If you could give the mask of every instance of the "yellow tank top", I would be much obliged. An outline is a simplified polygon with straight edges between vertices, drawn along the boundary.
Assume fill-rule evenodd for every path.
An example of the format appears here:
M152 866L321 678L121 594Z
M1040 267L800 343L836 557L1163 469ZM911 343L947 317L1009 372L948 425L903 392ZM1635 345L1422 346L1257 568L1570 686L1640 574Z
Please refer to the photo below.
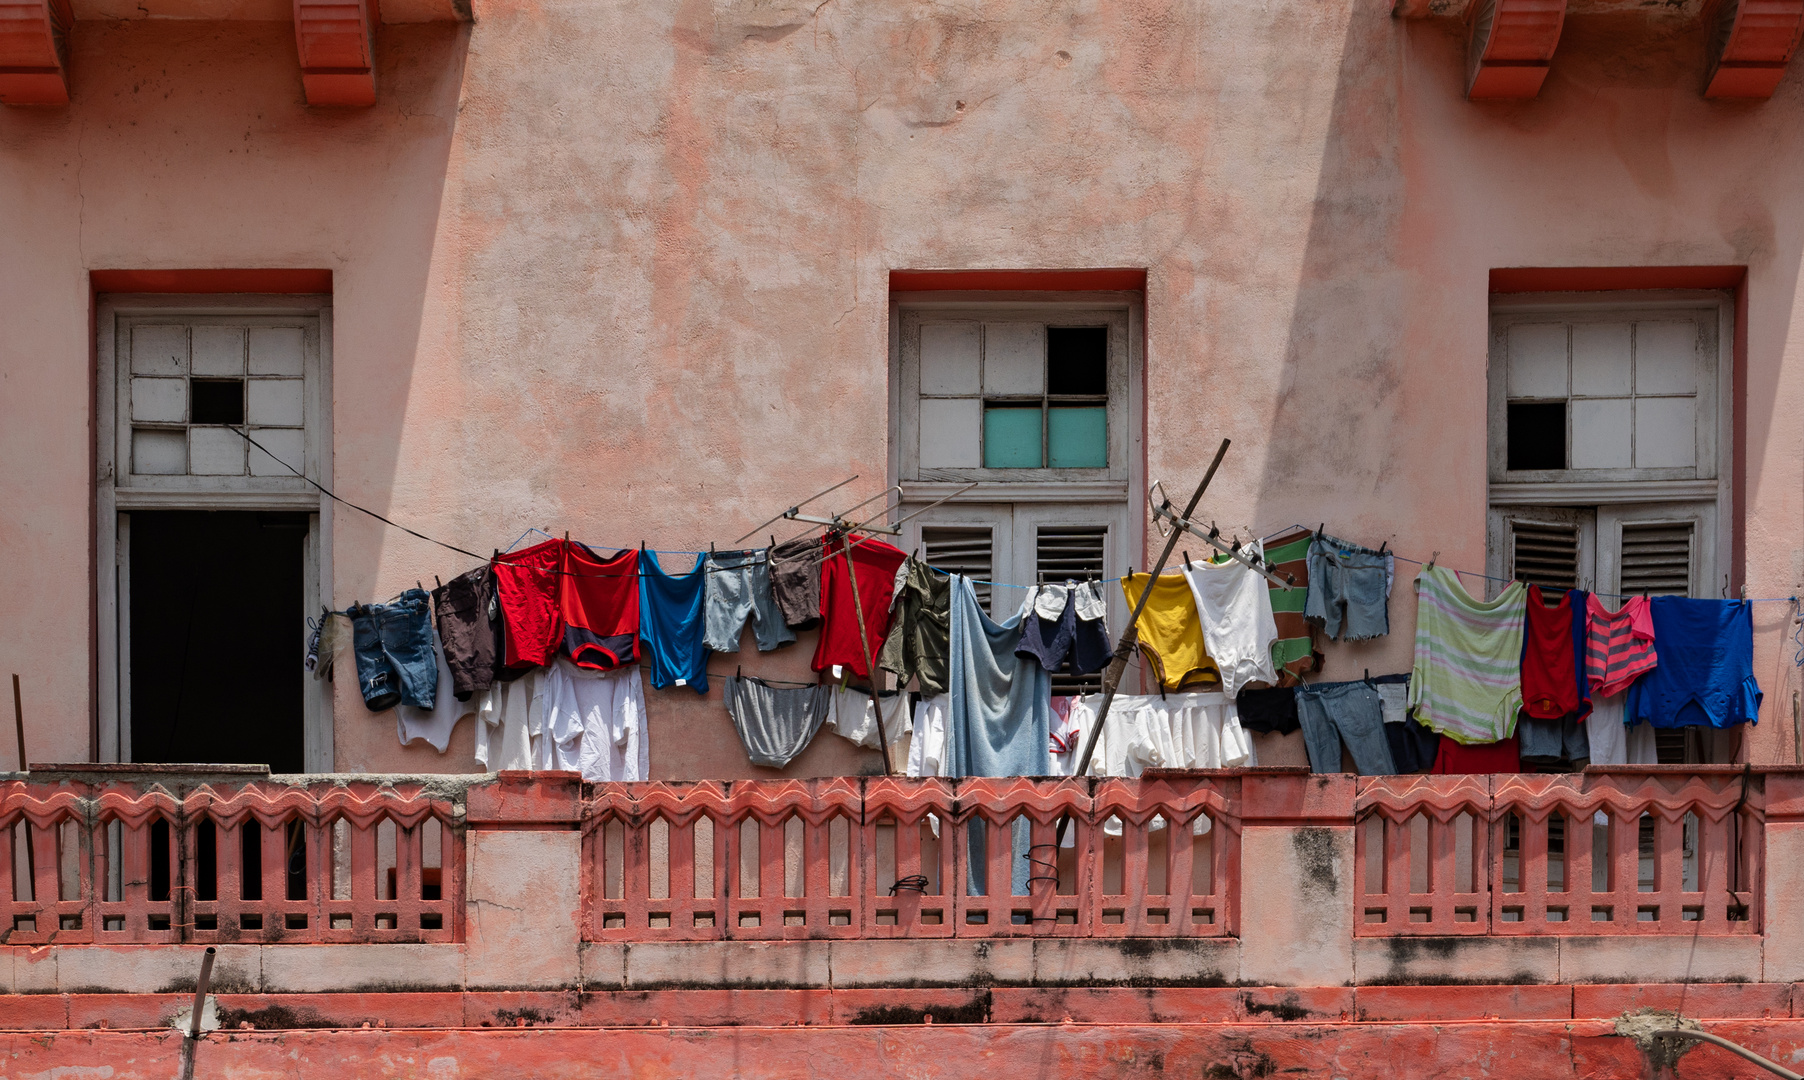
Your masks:
M1193 683L1220 683L1217 665L1206 653L1201 622L1193 594L1181 573L1173 571L1160 576L1137 624L1139 642L1164 688L1171 691ZM1131 611L1151 576L1147 574L1136 574L1122 579L1122 587Z

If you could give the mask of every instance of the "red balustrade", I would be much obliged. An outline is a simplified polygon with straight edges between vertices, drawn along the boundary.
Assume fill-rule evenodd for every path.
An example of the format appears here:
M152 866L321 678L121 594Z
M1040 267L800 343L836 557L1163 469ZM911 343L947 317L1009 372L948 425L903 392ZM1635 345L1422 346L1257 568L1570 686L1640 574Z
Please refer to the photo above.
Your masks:
M1632 766L1590 769L1580 774L1374 777L1360 779L1356 805L1356 868L1357 933L1365 936L1474 934L1493 935L1758 934L1760 849L1765 800L1765 775L1735 766Z
M13 872L0 871L0 932L8 944L82 943L453 942L461 938L463 845L461 817L450 797L430 794L418 783L233 781L187 783L175 773L150 778L16 780L0 784L0 858Z

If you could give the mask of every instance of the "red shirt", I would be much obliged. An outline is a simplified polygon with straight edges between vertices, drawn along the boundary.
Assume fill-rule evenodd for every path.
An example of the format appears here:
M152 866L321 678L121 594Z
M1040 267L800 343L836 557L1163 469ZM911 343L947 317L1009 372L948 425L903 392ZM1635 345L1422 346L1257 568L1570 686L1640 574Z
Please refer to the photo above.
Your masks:
M838 537L829 536L825 548L827 556L821 568L821 629L812 667L819 672L840 664L859 676L870 677L865 658L865 642L861 640L854 610L852 581L847 572L845 546ZM907 557L904 552L888 544L868 538L854 537L850 548L851 562L856 569L858 598L862 607L870 657L874 660L886 636L897 569Z
M1546 607L1539 586L1530 585L1528 591L1525 646L1521 669L1521 687L1524 712L1533 718L1556 719L1579 711L1581 694L1578 686L1573 634L1573 610L1570 594L1563 594L1557 606Z
M1464 774L1517 773L1521 772L1518 740L1513 734L1510 738L1489 744L1469 745L1460 744L1451 738L1442 737L1431 774Z

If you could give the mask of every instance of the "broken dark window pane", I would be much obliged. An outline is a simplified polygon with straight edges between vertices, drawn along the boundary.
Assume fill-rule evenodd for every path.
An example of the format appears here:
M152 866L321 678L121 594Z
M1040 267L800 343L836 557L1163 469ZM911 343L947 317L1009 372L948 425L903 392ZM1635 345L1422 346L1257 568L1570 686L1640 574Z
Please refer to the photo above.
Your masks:
M1566 468L1566 402L1546 403L1508 403L1507 408L1507 469L1512 471L1525 470L1558 470Z
M1102 396L1107 394L1107 327L1048 326L1047 331L1047 392L1052 395L1085 395Z
M194 424L220 424L241 425L244 421L244 381L240 379L192 379L191 384L191 403L190 422Z

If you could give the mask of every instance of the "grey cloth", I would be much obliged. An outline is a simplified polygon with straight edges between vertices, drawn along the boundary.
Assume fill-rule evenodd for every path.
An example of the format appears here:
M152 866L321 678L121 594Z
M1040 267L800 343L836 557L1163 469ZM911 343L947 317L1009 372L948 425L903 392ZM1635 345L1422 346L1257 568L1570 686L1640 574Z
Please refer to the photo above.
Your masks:
M1356 642L1388 634L1388 601L1394 565L1394 557L1317 533L1307 552L1308 588L1305 605L1306 618L1321 625L1328 638Z
M772 687L760 679L739 675L725 679L723 694L729 714L753 764L775 768L785 768L812 740L828 715L830 687L824 684L810 687L784 688Z
M769 549L770 574L774 599L788 626L795 629L809 628L819 623L821 614L821 568L823 543L819 537L809 537L785 542Z
M1341 771L1341 751L1343 741L1360 775L1389 775L1395 772L1390 746L1384 730L1382 699L1376 687L1365 681L1311 684L1296 688L1298 714L1312 771L1316 773L1336 773Z
M704 557L704 642L711 651L730 653L738 651L743 628L748 618L752 621L755 641L758 651L770 651L797 639L778 607L773 593L767 549L710 553Z
M1050 676L1035 659L1017 655L1025 612L1000 625L983 613L969 579L956 575L951 578L948 731L954 776L1050 776ZM986 836L981 818L970 822L968 895L987 895ZM1012 895L1027 895L1030 866L1026 858L1030 832L1023 817L1011 826Z
M1591 751L1586 721L1576 713L1553 719L1536 718L1521 710L1518 715L1516 733L1519 744L1519 757L1524 764L1569 765L1576 769L1589 760Z

